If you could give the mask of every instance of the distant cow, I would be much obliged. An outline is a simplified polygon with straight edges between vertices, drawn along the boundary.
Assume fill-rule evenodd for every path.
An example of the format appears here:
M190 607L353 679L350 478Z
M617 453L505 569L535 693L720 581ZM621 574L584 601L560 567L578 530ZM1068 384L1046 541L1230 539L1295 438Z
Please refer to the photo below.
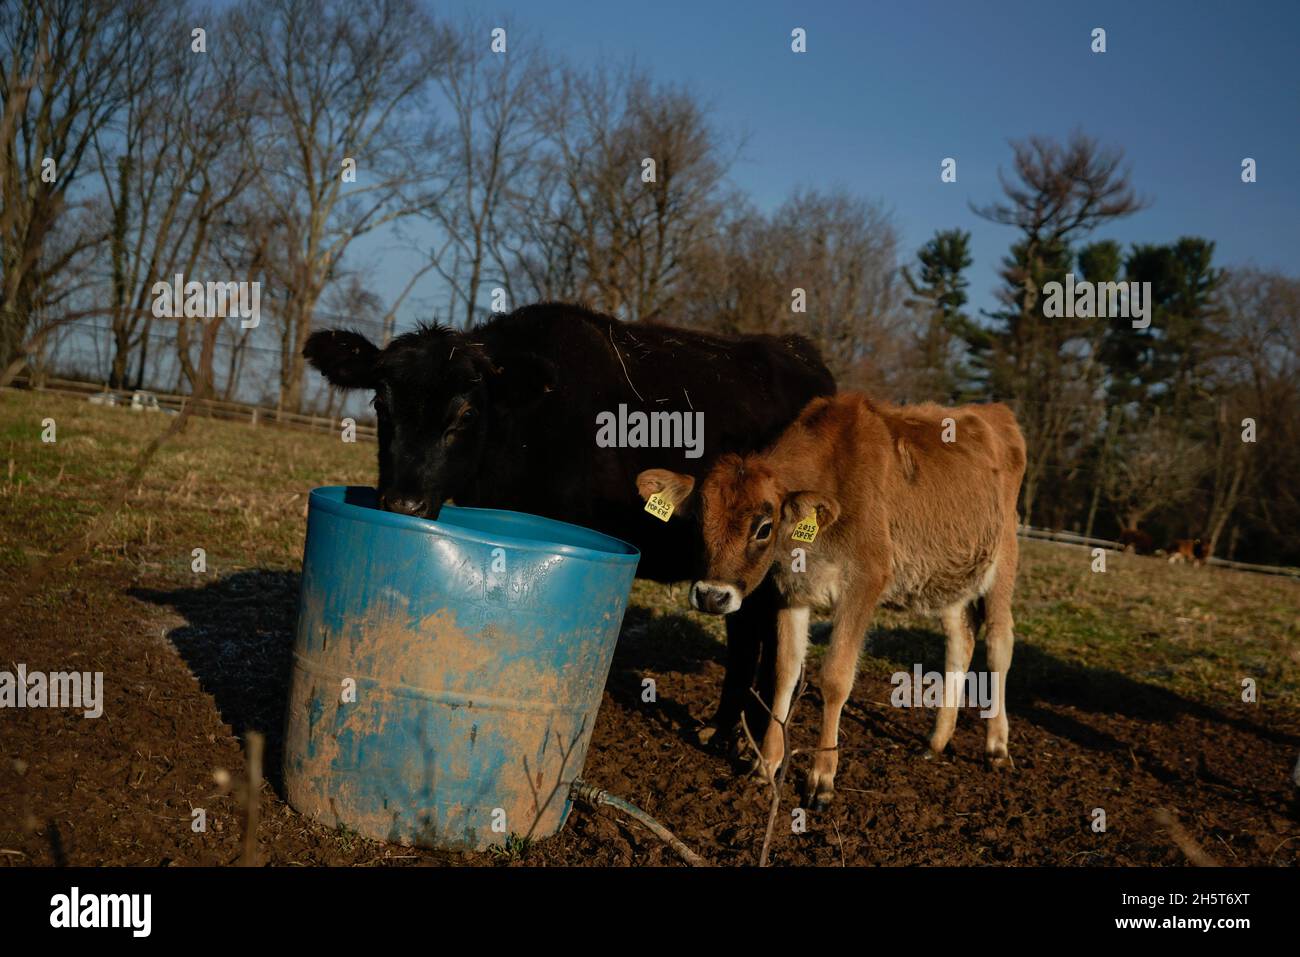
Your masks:
M670 455L686 475L703 475L721 453L753 451L770 443L813 397L835 392L835 382L811 344L800 336L720 335L643 323L625 323L571 304L542 304L525 307L464 332L433 326L399 336L382 350L356 332L333 330L314 333L303 353L336 387L373 390L379 437L378 490L382 508L435 519L444 502L520 510L585 525L634 543L642 552L638 575L661 581L690 580L699 570L701 547L698 531L680 523L664 523L644 513L635 491L635 475ZM751 704L760 644L774 653L777 594L769 582L750 613L728 622L728 666L715 726L731 731L743 707ZM633 446L650 438L631 434L623 444L598 443L598 423L630 412L703 427L694 449Z
M762 767L773 775L785 756L779 721L785 721L807 649L810 611L834 612L831 641L822 666L823 729L806 790L813 807L823 807L832 799L841 710L852 688L856 663L875 607L880 604L939 615L947 637L945 675L967 672L981 619L986 613L989 668L996 674L996 713L987 726L986 755L993 767L1010 766L1004 684L1013 648L1012 596L1017 568L1016 503L1026 461L1024 442L1012 411L999 404L948 409L933 405L898 407L875 403L857 392L813 400L771 449L759 454L723 456L694 493L694 477L659 468L641 473L637 485L644 499L656 494L697 515L709 557L707 576L693 584L690 601L700 610L721 614L737 612L771 567L785 604L778 619L777 695L762 747ZM955 696L946 695L929 742L932 753L941 753L951 738L956 718Z
M1118 541L1124 552L1145 555L1150 554L1154 548L1154 541L1149 534L1136 528L1125 528L1120 533Z
M1178 539L1169 546L1168 553L1168 560L1170 564L1186 562L1196 567L1203 565L1207 557L1207 549L1203 542L1199 539Z

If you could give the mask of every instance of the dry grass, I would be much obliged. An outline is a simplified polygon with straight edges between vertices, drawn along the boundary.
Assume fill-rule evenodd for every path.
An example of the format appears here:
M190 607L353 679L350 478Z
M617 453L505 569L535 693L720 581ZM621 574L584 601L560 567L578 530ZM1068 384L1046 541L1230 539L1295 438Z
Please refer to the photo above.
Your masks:
M374 467L374 444L345 444L339 437L196 418L185 432L160 450L144 481L133 490L107 537L91 554L90 563L130 561L188 570L193 548L205 548L209 570L219 573L250 567L293 568L300 562L306 493L317 485L370 482ZM113 483L126 473L139 450L169 423L161 416L93 406L69 397L9 391L0 395L0 526L3 530L0 565L11 573L52 550L95 516ZM42 419L55 419L57 442L41 443Z

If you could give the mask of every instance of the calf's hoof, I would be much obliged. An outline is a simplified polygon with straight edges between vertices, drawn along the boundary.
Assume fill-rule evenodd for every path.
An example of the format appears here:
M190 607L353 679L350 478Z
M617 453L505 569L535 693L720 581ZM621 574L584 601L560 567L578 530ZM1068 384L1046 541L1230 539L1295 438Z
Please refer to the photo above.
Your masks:
M810 809L815 812L822 812L828 810L833 802L834 796L834 792L832 788L817 790L817 791L807 798L805 802Z
M834 800L834 785L833 778L818 774L815 770L811 770L805 782L804 793L804 806L815 812L826 811Z
M749 758L747 776L765 783L774 785L782 767L780 763L773 765L767 762L760 756L755 755Z
M996 753L990 753L986 754L986 762L989 768L995 770L1014 770L1015 764L1008 752L1003 751Z

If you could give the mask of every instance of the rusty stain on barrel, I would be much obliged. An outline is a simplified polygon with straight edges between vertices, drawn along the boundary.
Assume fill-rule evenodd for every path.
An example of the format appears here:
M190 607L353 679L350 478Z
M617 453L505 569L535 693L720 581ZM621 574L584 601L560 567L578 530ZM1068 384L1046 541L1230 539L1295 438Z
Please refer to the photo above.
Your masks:
M639 555L631 545L590 530L521 513L446 506L436 522L378 511L372 489L333 487L312 491L285 737L284 776L288 802L303 814L369 838L441 848L481 849L516 834L543 838L560 830L569 811L568 786L581 772ZM355 682L355 701L343 700L347 678Z

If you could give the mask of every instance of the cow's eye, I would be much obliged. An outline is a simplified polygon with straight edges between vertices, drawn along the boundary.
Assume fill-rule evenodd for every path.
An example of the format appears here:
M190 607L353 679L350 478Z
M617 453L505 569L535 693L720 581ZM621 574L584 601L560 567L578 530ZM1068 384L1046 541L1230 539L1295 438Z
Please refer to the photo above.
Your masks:
M443 435L443 441L446 445L454 442L460 433L466 429L473 421L475 413L472 406L465 406L456 417L446 428Z
M772 532L772 522L768 519L760 523L755 532L753 537L758 541L763 541L769 538Z

